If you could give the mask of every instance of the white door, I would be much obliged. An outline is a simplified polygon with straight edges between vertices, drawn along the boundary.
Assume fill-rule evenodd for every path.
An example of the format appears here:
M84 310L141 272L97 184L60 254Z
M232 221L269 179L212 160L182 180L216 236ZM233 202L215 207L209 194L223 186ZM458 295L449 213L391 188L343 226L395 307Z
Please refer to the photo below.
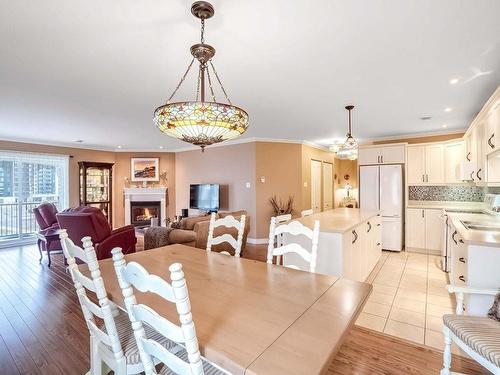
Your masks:
M321 170L321 161L311 160L311 207L315 213L321 211Z
M405 225L406 231L406 235L405 239L407 248L414 248L425 249L425 209L406 209L406 220Z
M323 163L323 194L324 198L323 209L326 210L333 208L333 165L330 163Z
M360 169L359 183L360 195L360 208L366 210L379 210L379 166L362 166L358 169Z
M381 158L383 164L395 164L399 163L404 164L405 162L405 145L398 145L396 146L385 146L381 148Z
M460 163L465 160L465 146L464 141L459 141L457 142L449 143L445 144L444 149L444 155L445 165L444 169L445 173L445 183L458 183L462 182L460 178Z
M442 210L438 209L425 209L425 249L432 250L441 250L442 244L443 231L442 226L443 225L441 217Z
M426 146L425 153L425 165L426 175L425 182L430 183L444 183L444 161L443 144L437 144L435 145L430 145Z
M425 182L425 146L408 146L407 149L407 165L406 163L408 184L415 183L421 183Z
M380 168L380 208L382 217L401 217L403 208L403 190L402 165L382 165Z
M379 164L381 163L380 152L381 152L380 148L376 147L369 147L367 148L359 148L358 151L358 165L370 165Z

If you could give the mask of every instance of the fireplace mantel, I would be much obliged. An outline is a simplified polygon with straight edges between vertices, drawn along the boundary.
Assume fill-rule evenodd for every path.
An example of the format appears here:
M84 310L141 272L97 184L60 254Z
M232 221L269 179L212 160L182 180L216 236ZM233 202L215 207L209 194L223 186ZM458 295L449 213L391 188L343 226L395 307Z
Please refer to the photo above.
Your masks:
M161 218L162 220L161 226L165 226L167 215L167 187L157 187L153 188L123 188L125 199L125 225L131 224L131 202L138 201L159 201L161 206L160 207Z

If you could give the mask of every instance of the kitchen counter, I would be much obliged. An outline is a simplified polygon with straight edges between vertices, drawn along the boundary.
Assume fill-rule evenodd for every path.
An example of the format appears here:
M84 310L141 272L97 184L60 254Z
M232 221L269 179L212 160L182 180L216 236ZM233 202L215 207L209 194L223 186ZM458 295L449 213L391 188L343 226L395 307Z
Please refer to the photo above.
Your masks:
M409 200L407 204L406 208L425 209L457 209L476 210L480 210L483 206L483 202L468 202L446 201L413 201Z
M337 208L292 220L301 222L304 225L312 229L316 220L320 220L320 232L335 233L344 233L352 229L362 223L380 214L378 211L370 211L352 208Z
M469 221L488 224L488 223L500 225L500 216L495 216L484 214L477 214L457 213L449 212L447 215L452 224L462 238L467 244L493 246L500 246L500 232L494 231L472 230L466 228L462 223L462 221Z

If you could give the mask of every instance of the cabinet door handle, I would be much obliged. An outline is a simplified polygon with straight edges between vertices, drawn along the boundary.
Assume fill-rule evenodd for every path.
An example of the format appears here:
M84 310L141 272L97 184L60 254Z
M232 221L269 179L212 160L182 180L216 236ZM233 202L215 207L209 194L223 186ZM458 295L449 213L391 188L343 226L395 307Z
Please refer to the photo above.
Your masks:
M487 140L489 146L493 149L495 148L495 146L491 141L494 136L494 133L492 133L492 134L488 140L488 142Z
M459 259L460 262L465 263L466 263L466 262L465 258L461 257Z
M380 246L382 244L379 242L377 242L377 246Z
M481 181L482 180L480 176L479 177L479 173L480 173L482 169L480 167L476 173L476 175L479 181Z
M475 181L473 175L474 175L474 171L472 171L470 175L471 180L474 181Z
M358 237L358 235L354 229L352 232L353 236L354 234L354 240L353 238L352 244L353 244L357 241Z
M379 223L377 223L377 226L381 226L381 224Z
M384 163L383 156L382 154L381 157L381 163Z
M429 182L428 178L428 174L426 174L426 182Z
M368 233L371 231L372 227L371 223L368 221L367 223L368 227L367 232Z
M458 244L456 240L455 237L457 233L457 231L455 230L452 235L452 239L455 243L457 246Z
M425 212L426 211L422 210L422 218L426 217L425 216Z
M457 241L463 244L464 242L465 241L461 238Z
M471 153L472 152L468 152L467 156L466 154L466 159L469 161L471 161L470 157Z
M422 182L425 182L425 177L423 173L422 176Z
M460 280L465 283L465 278L462 274L461 276L460 274L459 279Z

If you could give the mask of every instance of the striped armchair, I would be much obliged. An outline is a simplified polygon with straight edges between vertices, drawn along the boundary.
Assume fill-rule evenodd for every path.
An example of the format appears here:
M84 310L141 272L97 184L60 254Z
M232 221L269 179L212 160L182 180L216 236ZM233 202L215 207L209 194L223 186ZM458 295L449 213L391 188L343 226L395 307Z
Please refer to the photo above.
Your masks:
M456 294L457 303L456 314L448 314L443 316L443 328L445 344L444 353L444 366L441 371L441 375L446 375L457 374L451 372L451 343L454 342L464 351L481 365L496 375L500 374L500 322L496 321L485 316L471 316L463 315L463 302L465 294L474 294L495 296L500 290L486 290L448 285L448 292Z

